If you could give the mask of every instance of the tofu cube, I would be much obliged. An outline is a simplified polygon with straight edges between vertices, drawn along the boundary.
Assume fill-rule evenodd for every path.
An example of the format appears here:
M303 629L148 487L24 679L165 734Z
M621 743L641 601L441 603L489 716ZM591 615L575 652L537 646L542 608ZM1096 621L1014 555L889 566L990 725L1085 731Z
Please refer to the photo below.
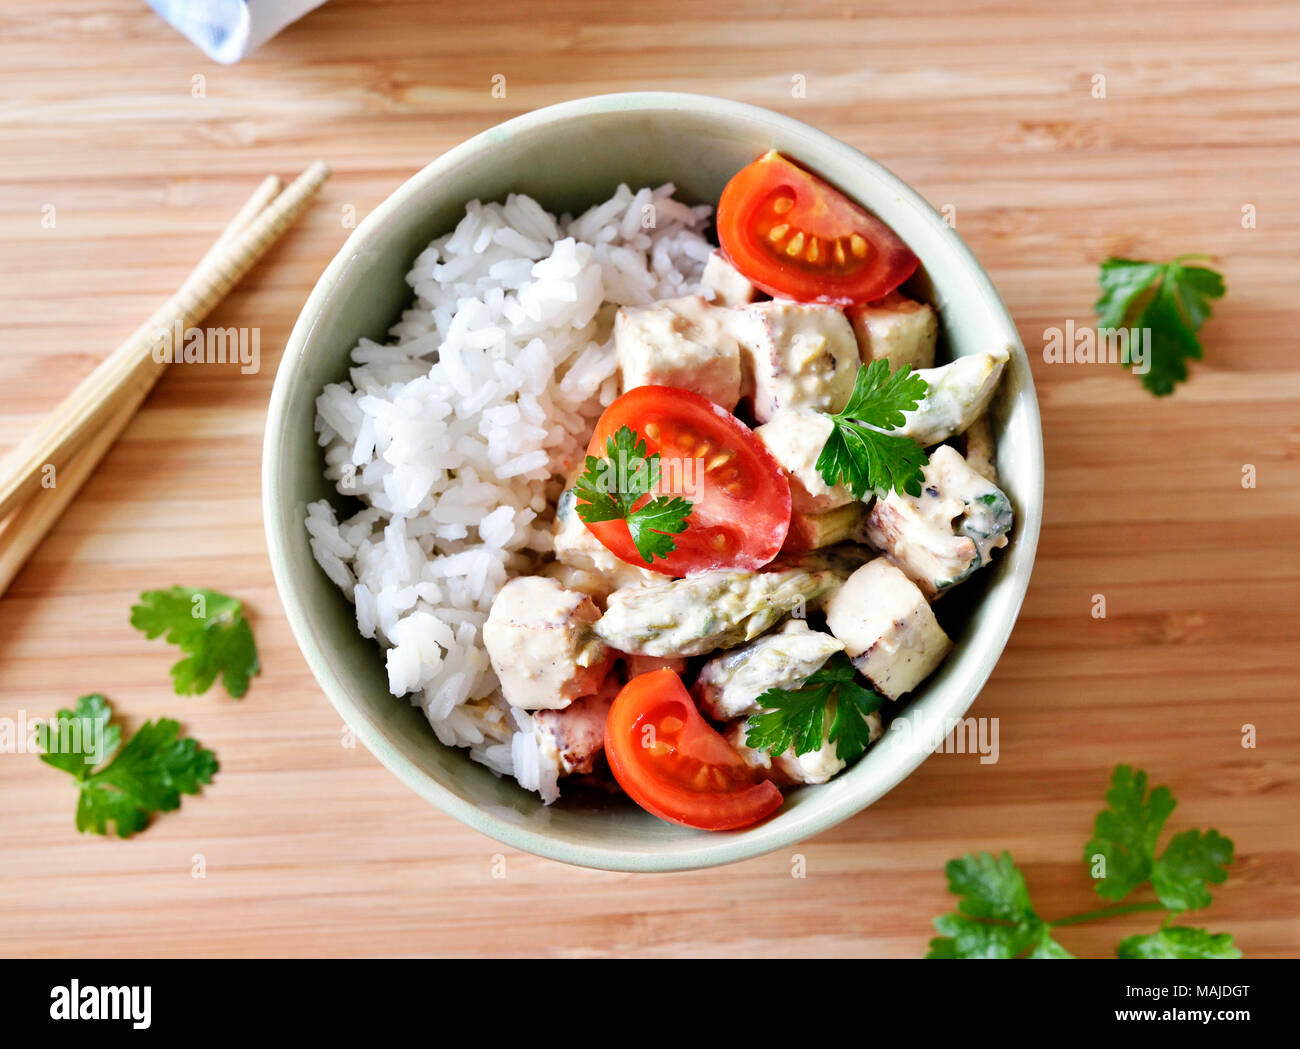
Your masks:
M849 307L847 314L856 338L862 363L867 364L878 359L888 359L891 371L909 364L913 371L934 366L938 331L937 315L931 306L907 298L896 291L881 300Z
M739 347L728 326L730 309L711 305L701 295L664 301L648 307L621 307L615 317L614 338L624 392L642 385L672 386L695 392L731 411L740 400L742 389L742 361Z
M844 313L835 306L772 300L753 304L733 312L731 327L745 357L754 418L760 423L770 422L780 411L799 410L834 413L844 407L852 392L860 363L856 339Z
M789 476L793 509L804 514L817 514L855 502L851 493L842 485L827 485L816 468L816 462L834 426L828 416L812 411L780 411L769 421L755 428L754 432Z
M885 553L913 580L930 600L964 580L991 561L993 550L1006 546L1014 515L1009 499L995 484L974 470L954 448L944 444L935 449L924 469L921 494L913 496L892 491L875 503L863 526L863 536L872 546Z
M701 283L714 291L713 303L720 306L739 307L754 302L758 294L758 289L717 250L710 254L702 274Z
M827 624L832 634L842 642L854 665L881 695L893 700L912 690L936 668L952 648L952 643L939 625L922 591L895 565L882 556L860 567L829 600L826 608Z
M538 576L523 576L512 579L502 587L492 605L483 630L483 642L506 699L513 706L527 710L566 708L577 697L596 693L604 681L614 656L590 628L601 615L589 596L565 589L556 579Z

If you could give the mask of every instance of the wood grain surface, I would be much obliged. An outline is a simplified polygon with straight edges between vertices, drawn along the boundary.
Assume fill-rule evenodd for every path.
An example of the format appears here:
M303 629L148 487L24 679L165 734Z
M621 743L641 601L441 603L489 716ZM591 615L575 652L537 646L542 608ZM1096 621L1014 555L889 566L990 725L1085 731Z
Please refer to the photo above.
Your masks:
M1113 765L1142 765L1180 799L1170 828L1218 827L1238 844L1230 879L1194 922L1233 933L1248 956L1300 954L1299 486L1300 437L1296 243L1300 242L1300 7L1290 2L1073 0L1052 4L730 0L664 3L331 1L236 67L215 66L137 0L0 0L0 440L8 447L170 293L265 173L291 177L322 156L336 171L317 203L207 323L261 328L261 368L176 367L0 604L0 717L44 716L89 691L105 691L133 728L148 717L175 716L222 760L215 783L130 842L76 834L73 785L31 754L0 754L0 953L8 955L923 955L932 917L949 909L942 864L972 849L1012 850L1043 913L1057 917L1099 905L1080 857ZM686 89L762 104L812 123L877 157L955 221L1001 291L1034 358L1049 463L1043 536L1032 586L1007 652L972 712L1000 719L1000 761L938 754L869 811L800 846L808 876L793 878L791 853L717 870L655 877L584 871L506 850L420 801L364 750L341 746L342 727L292 642L271 580L259 506L259 460L266 405L280 351L310 287L358 219L431 157L500 120L557 100L624 89ZM1098 260L1112 253L1159 259L1187 252L1212 252L1230 289L1203 332L1208 358L1174 397L1157 401L1118 368L1043 363L1044 329L1091 322ZM170 694L171 649L132 630L128 608L140 590L174 584L218 586L249 605L265 668L244 701ZM1061 933L1072 951L1098 957L1156 920L1142 914ZM1106 596L1106 619L1091 616L1095 594ZM506 98L492 96L493 75L506 76ZM1257 487L1242 488L1244 465L1256 467Z

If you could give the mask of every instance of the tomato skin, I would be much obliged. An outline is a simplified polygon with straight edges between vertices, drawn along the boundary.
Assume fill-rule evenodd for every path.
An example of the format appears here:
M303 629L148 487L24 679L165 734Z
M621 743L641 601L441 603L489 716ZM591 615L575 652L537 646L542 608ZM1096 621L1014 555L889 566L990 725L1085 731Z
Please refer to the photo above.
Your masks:
M759 438L736 417L700 394L672 387L640 386L614 401L602 414L588 447L588 455L605 458L607 439L624 426L630 426L646 444L647 454L660 453L662 493L683 495L693 504L685 531L673 536L677 549L647 565L634 544L626 520L590 523L585 526L611 553L628 563L673 577L722 568L756 571L778 555L789 527L791 504L788 476ZM687 492L674 488L673 481L690 480Z
M772 150L735 174L724 189L717 208L717 231L725 256L751 282L774 297L846 306L879 299L895 289L915 271L920 261L890 227L818 177Z
M636 804L663 820L710 831L736 829L753 824L774 812L782 803L781 791L757 769L750 767L736 751L700 714L679 676L668 668L637 675L621 690L611 706L606 725L605 748L609 766L620 786Z

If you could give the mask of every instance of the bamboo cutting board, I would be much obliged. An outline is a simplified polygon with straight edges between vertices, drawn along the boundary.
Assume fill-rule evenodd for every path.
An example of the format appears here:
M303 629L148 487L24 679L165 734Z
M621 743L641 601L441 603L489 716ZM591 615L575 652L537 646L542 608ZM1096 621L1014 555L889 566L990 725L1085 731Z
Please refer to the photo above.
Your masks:
M1232 932L1248 956L1300 954L1300 726L1296 715L1300 504L1300 365L1296 364L1300 11L1293 3L1132 2L1071 0L1055 5L819 2L726 2L461 4L333 0L235 68L214 65L135 0L0 0L0 446L12 445L175 287L264 173L290 176L321 155L336 174L307 215L206 323L260 329L260 371L220 365L173 369L0 605L0 717L45 716L86 692L105 691L132 729L147 717L174 716L222 760L215 783L130 842L76 834L72 784L29 754L0 754L0 953L24 955L493 954L923 955L933 917L950 909L942 864L972 849L1011 850L1042 912L1055 918L1098 905L1080 856L1114 764L1145 766L1180 799L1170 828L1217 827L1237 842L1231 878L1193 923ZM767 106L813 123L878 158L954 219L1006 299L1035 364L1048 459L1047 502L1036 574L1009 648L972 712L1000 720L1000 761L940 753L868 811L796 849L715 871L645 877L578 870L504 849L420 801L362 749L351 749L291 639L270 578L259 506L259 457L266 405L278 357L306 293L355 223L411 172L463 138L512 115L566 98L631 88L700 91ZM1208 358L1173 398L1157 401L1117 369L1043 362L1044 330L1091 321L1097 261L1111 253L1161 259L1185 252L1213 252L1230 290L1203 331ZM172 696L167 673L175 652L129 627L129 607L141 590L176 584L219 587L246 601L265 667L244 701ZM1121 937L1157 924L1140 915L1061 933L1075 953L1106 957Z

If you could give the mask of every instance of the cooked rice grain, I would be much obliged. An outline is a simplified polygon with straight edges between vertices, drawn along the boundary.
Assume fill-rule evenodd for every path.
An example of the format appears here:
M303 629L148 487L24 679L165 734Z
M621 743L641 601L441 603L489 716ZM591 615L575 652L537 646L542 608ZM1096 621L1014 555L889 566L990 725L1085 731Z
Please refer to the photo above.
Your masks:
M469 748L470 756L552 802L558 795L556 754L539 746L532 717L505 704L482 644L481 628L500 586L511 576L531 570L551 547L550 522L560 482L580 460L595 420L620 391L612 339L613 306L707 292L698 282L711 247L701 232L712 209L675 202L671 184L635 192L621 185L611 199L575 217L550 215L532 198L512 194L504 204L473 201L453 232L432 242L417 258L406 278L417 296L382 345L363 338L352 352L348 382L328 384L318 397L316 427L330 480L342 496L358 499L363 507L341 523L328 500L309 505L306 522L311 548L326 575L354 602L359 633L384 646L390 692L421 706L442 743Z

